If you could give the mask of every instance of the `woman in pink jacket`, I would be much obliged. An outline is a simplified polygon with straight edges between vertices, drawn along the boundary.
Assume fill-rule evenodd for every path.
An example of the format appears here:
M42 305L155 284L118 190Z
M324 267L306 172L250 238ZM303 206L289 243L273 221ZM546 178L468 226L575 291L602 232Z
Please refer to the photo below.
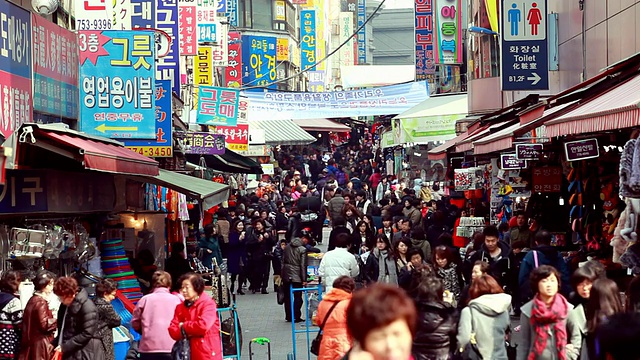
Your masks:
M345 355L352 345L347 332L347 327L346 312L352 296L352 293L355 288L355 283L353 279L347 276L339 276L333 283L333 287L323 298L318 308L316 320L319 325L327 318L326 322L323 327L323 336L319 353L318 360L334 360L341 359ZM336 305L328 316L327 315L335 303Z
M171 275L164 271L155 271L152 276L151 281L152 290L150 294L146 295L137 303L132 316L132 325L133 329L142 334L139 346L140 360L171 360L171 350L175 342L170 336L167 330L173 318L174 309L181 303L181 299L170 292L171 285Z
M177 341L181 339L183 329L190 342L191 360L221 360L223 357L221 345L220 328L220 322L217 313L217 307L215 302L208 294L204 292L205 287L205 283L200 275L193 273L189 273L182 276L179 280L180 289L185 301L176 307L174 316L169 328L169 333L173 339Z

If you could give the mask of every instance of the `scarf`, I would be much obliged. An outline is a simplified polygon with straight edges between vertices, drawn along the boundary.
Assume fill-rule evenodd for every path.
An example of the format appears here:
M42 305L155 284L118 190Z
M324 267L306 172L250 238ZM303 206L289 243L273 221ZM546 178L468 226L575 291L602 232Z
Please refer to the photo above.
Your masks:
M566 320L569 309L569 305L566 299L560 294L556 294L550 307L548 307L540 298L537 294L532 301L532 306L530 322L534 332L534 338L533 347L528 357L528 360L537 360L545 350L550 333L552 329L555 334L556 342L556 348L559 360L565 360L566 356L565 347L567 343Z

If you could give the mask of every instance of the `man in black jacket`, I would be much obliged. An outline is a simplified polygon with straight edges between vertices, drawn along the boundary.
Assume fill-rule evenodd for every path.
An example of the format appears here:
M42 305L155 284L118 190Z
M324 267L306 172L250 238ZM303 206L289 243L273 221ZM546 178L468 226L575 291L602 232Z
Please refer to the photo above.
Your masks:
M471 279L471 270L475 261L484 261L490 265L489 274L494 277L503 288L510 294L513 289L514 279L518 274L515 273L515 259L510 246L504 242L499 241L499 232L496 226L491 225L484 228L483 233L485 239L480 250L477 251L468 259L465 274L466 279Z
M293 308L294 316L292 320L292 309L290 292L292 287L294 289L301 288L307 284L307 261L306 238L300 238L296 237L288 244L284 251L282 266L282 273L283 285L286 292L284 305L285 309L285 319L288 323L292 321L299 322L305 321L301 317L301 308L303 303L301 290L293 293Z

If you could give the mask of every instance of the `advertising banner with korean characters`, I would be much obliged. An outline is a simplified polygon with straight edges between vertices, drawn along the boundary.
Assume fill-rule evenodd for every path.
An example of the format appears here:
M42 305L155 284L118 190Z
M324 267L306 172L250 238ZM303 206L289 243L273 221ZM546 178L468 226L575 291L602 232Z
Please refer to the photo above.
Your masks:
M243 86L248 87L265 87L268 89L276 89L277 85L275 82L277 78L276 59L276 37L254 36L243 35L241 43L242 45L242 52Z
M59 26L36 14L32 14L32 21L33 87L33 110L38 112L71 119L78 119L78 68L79 58L78 43L76 34Z
M111 30L113 27L113 1L101 0L74 0L75 29L79 31L86 30Z
M276 59L278 62L283 61L289 61L289 42L287 38L279 38L277 39L276 48L277 49L276 54L277 54Z
M206 132L181 132L176 134L179 141L181 141L187 154L212 155L221 155L225 153L225 136L223 135Z
M155 115L156 137L154 140L131 139L122 139L125 146L131 150L148 157L173 157L173 142L172 134L173 130L172 121L172 108L171 85L169 80L156 81L155 86Z
M155 73L154 63L155 55L155 37L152 31L131 31L79 31L78 36L80 55L80 130L88 134L120 139L125 138L134 139L156 139L155 81Z
M309 119L333 117L338 113L344 117L400 114L428 98L427 81L409 83L358 90L338 91L317 93L307 92L244 92L243 95L249 99L249 120L258 119L282 120L289 119Z
M238 27L238 0L227 0L227 12L226 12L228 20L230 25L235 28Z
M345 46L341 47L339 51L340 57L340 65L345 66L351 66L355 64L356 57L354 55L354 43L353 39L349 40L354 31L354 12L341 12L339 16L339 29L340 33L339 38L340 44L341 44L348 40Z
M181 56L191 56L196 54L197 48L197 38L196 7L195 0L178 0L179 38L179 48Z
M243 79L242 72L242 49L241 36L239 32L228 32L228 64L225 70L225 79L227 88L241 88Z
M366 0L357 0L357 29L359 29L357 36L358 59L357 64L366 64L367 60L366 30L366 26L364 26L367 17L366 10Z
M301 50L301 66L302 70L312 67L316 62L316 14L315 10L302 10L300 15L301 21L301 26L300 30L301 34L301 40L300 44Z
M132 5L131 0L112 0L113 9L112 22L113 20L112 27L113 30L132 30Z
M181 94L180 87L181 87L179 61L179 34L178 7L177 0L158 0L156 3L156 10L155 27L167 33L171 39L170 49L167 55L158 59L156 63L156 80L168 80L172 81L172 91L177 94Z
M461 64L463 60L462 27L462 11L465 11L462 7L462 0L433 0L435 3L434 26L436 38L434 43L435 57L436 64Z
M132 28L151 28L155 27L156 16L155 1L151 0L130 0L132 9L131 18Z
M285 21L286 19L286 5L284 0L276 0L274 3L274 9L273 20L280 21Z
M212 7L208 7L198 6L196 9L197 37L197 42L200 43L206 42L211 43L215 43L219 41L219 37L220 23L216 19L216 9Z
M238 106L240 95L239 89L234 89L206 86L199 86L199 99L196 123L203 125L212 125L235 126L237 122L238 112Z
M217 134L224 135L226 148L233 151L244 151L248 150L249 146L249 124L239 124L233 127L225 126L216 126L215 131Z
M214 76L213 78L212 53L212 46L198 46L197 54L194 59L194 83L195 85L192 97L192 103L193 109L198 109L199 89L200 86L208 86L213 85Z
M325 71L317 70L319 71L311 71L307 72L308 78L308 84L310 92L325 92Z
M212 63L213 67L226 67L228 64L228 25L222 24L220 27L220 31L219 40L216 45L212 47Z
M2 39L0 43L0 133L6 138L23 123L32 121L32 74L31 63L32 53L32 33L31 14L25 10L4 0L0 0L0 35Z
M415 0L415 44L416 80L427 80L435 74L436 68L434 60L433 21L433 0Z

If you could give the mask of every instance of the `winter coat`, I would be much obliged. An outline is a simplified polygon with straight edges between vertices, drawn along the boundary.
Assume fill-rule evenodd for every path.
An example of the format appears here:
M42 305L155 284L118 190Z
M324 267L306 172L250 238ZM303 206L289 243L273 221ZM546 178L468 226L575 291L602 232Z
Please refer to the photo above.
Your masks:
M191 360L220 360L223 358L220 332L220 324L215 301L204 291L194 303L187 307L184 302L179 304L175 309L175 313L168 330L171 337L176 341L182 338L180 323L183 323L183 328L186 334L189 339L191 352Z
M364 235L364 240L363 235L357 228L351 235L351 247L350 249L352 253L357 254L362 253L361 249L363 245L370 251L375 246L375 236L371 231L367 229Z
M223 260L221 248L220 244L223 239L222 235L214 235L210 237L202 237L198 243L198 247L202 250L202 264L210 270L213 266L213 259L215 258L218 265L222 265Z
M284 282L293 283L299 283L306 282L307 278L307 251L300 238L294 238L287 246L284 251L282 266L282 278Z
M115 358L113 334L112 329L121 325L121 318L115 311L112 305L103 298L98 297L93 300L98 312L98 316L97 337L101 339L105 354L105 360L114 360Z
M323 327L323 337L320 348L318 360L334 360L341 359L351 347L351 343L347 331L346 311L349 305L352 295L340 289L335 288L324 295L322 300L318 306L317 314L316 318L319 323L324 320L329 310L335 302L339 302L332 311Z
M398 284L398 276L395 261L389 254L388 250L381 251L376 248L368 255L365 265L365 280L368 282L385 282L389 284ZM387 274L389 277L387 282L383 280Z
M333 288L333 283L339 276L349 276L353 278L359 275L359 267L356 258L345 248L336 248L325 253L319 265L318 274L321 278L327 293Z
M535 331L531 326L531 322L532 300L521 307L520 326L521 324L520 337L520 341L517 350L517 360L526 360L532 350L533 344L535 340ZM567 344L581 344L582 339L579 326L575 317L576 313L572 311L570 303L568 318L565 320L567 329ZM551 331L545 349L537 360L557 360L555 332ZM573 352L567 349L566 354L566 360L577 360L578 351Z
M568 296L571 291L571 284L570 280L571 274L568 266L561 254L557 251L556 247L544 245L546 246L539 246L527 253L521 263L519 272L518 283L520 290L521 299L528 300L532 298L529 282L530 273L536 268L535 261L534 251L537 252L538 266L543 265L549 265L554 267L560 272L562 285L561 292L564 296Z
M223 218L219 218L217 222L216 223L217 230L217 234L221 235L223 239L222 243L226 244L229 240L228 241L228 237L230 230L230 223L227 219Z
M265 229L261 233L252 227L247 227L245 235L246 247L248 256L252 259L249 261L259 261L263 260L270 259L272 251L272 249L275 244L274 240ZM264 240L260 241L259 238L261 234Z
M137 303L132 315L131 325L134 330L141 334L139 349L140 353L170 353L174 342L166 329L168 328L174 315L175 309L181 302L179 297L171 293L167 288L160 287L155 289L149 294L144 296Z
M47 300L39 295L34 295L28 302L24 311L22 327L22 333L20 349L19 360L48 360L52 357L54 348L51 342L53 341L57 323L49 307Z
M514 279L517 278L514 267L514 257L509 245L499 241L498 242L501 252L498 259L494 260L491 256L484 243L482 245L480 250L472 254L467 261L465 276L466 279L471 279L471 273L473 266L476 261L483 261L489 263L489 274L496 279L501 286L510 288L511 290L514 283Z
M472 330L475 334L478 349L483 359L502 360L507 360L507 354L505 344L505 335L510 325L509 309L511 302L511 296L507 294L502 293L498 294L490 294L484 295L470 301L468 305L461 312L457 338L459 348L464 348L469 344Z
M344 198L341 196L335 196L328 202L327 207L328 214L330 218L330 219L334 219L337 217L341 217L342 208L344 207L345 201L344 203Z
M231 274L240 274L243 266L247 264L247 258L245 246L245 240L247 239L240 240L240 233L233 231L229 235L229 242L227 245L227 260L228 272Z
M427 240L419 239L415 239L411 238L411 242L413 246L418 248L421 249L423 255L423 259L430 259L432 258L431 245Z
M376 188L376 193L375 200L378 202L383 199L386 193L386 192L391 190L391 184L388 182L380 182Z
M101 360L105 359L105 353L101 338L97 334L99 320L98 311L94 303L89 299L87 291L82 288L76 295L72 303L67 307L61 306L59 312L63 318L58 320L59 331L64 324L64 328L62 332L61 341L58 341L61 347L63 360Z
M418 311L418 324L416 334L414 337L412 351L416 360L448 360L455 347L455 336L457 332L458 316L457 310L447 303L441 302L432 302L420 301L419 298L416 302L416 307Z
M420 210L412 206L409 208L404 207L402 211L403 215L408 218L410 219L412 224L417 225L421 223L422 218L422 214Z
M455 263L450 263L444 268L436 267L436 273L439 278L442 279L444 286L444 290L449 290L455 297L457 301L460 298L461 288L463 285L462 277L460 271Z
M22 317L23 319L23 313L21 303L19 298L12 294L4 292L0 292L0 359L12 359L18 355L19 351Z
M567 322L567 330L568 334L572 334L577 331L580 333L581 338L579 343L572 344L576 351L579 351L579 360L590 360L589 349L587 343L587 334L588 336L587 322L585 308L583 304L578 304L572 311L571 309L569 316L574 320Z

